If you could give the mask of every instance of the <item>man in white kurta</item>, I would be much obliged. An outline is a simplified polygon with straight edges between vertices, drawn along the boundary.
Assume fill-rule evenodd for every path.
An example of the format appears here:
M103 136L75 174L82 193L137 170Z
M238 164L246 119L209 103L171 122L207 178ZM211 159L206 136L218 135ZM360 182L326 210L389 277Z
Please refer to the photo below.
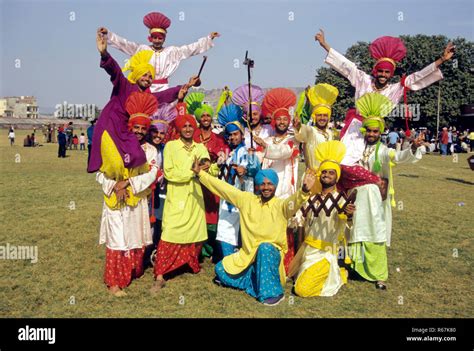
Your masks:
M156 148L145 142L140 145L145 152L149 169L147 173L131 177L128 181L132 192L139 200L136 206L125 205L118 209L112 209L104 202L101 221L99 244L106 244L106 264L105 281L112 293L119 297L125 294L120 290L131 283L133 269L135 277L139 277L143 272L143 256L145 247L153 243L151 235L147 197L150 185L156 180L159 162ZM110 198L118 182L107 178L102 172L98 172L95 179L101 184L104 195Z
M207 36L201 38L197 41L188 45L178 46L169 46L158 49L152 45L140 44L133 42L121 37L115 33L108 30L102 27L98 29L104 34L107 34L107 41L109 45L130 56L144 50L153 51L153 54L149 62L155 69L155 77L150 88L152 93L162 91L169 88L168 79L178 68L182 60L184 60L196 55L202 54L214 46L213 39L219 35L216 31Z
M365 279L376 282L376 287L380 289L386 289L385 282L388 278L388 270L385 246L390 246L392 227L392 208L393 192L389 190L387 197L383 200L379 186L375 184L367 184L354 188L358 191L355 203L357 210L354 215L352 228L350 232L349 247L352 260L352 268ZM415 140L410 148L399 151L392 150L380 142L378 156L381 166L380 172L376 172L381 178L388 179L388 189L393 189L393 180L390 163L416 162L421 159L424 152L424 147L419 140ZM373 172L377 143L380 137L380 131L376 138L369 141L371 130L367 127L368 131L365 138L365 147L363 155L358 164L368 170Z
M318 144L328 141L333 140L333 134L332 130L328 127L328 123L329 119L327 119L324 125L316 124L316 126L311 126L303 124L295 125L295 136L296 140L304 144L304 156L307 168L316 169L319 165L314 155L314 151Z
M452 43L449 43L444 52L443 56L420 71L407 75L405 79L399 82L390 84L390 79L393 74L389 75L385 73L377 73L377 76L372 76L357 68L356 64L352 62L329 45L325 40L324 32L321 30L315 37L320 44L328 53L325 61L329 66L348 79L351 84L355 89L355 101L367 93L377 92L389 98L392 102L394 107L399 103L403 96L405 87L409 90L417 91L427 87L444 78L439 67L443 62L450 60L454 53ZM361 153L363 149L363 139L357 137L358 130L361 126L361 122L354 118L344 136L341 140L345 143L347 150L346 157L342 164L347 165L354 165L357 160L361 157Z

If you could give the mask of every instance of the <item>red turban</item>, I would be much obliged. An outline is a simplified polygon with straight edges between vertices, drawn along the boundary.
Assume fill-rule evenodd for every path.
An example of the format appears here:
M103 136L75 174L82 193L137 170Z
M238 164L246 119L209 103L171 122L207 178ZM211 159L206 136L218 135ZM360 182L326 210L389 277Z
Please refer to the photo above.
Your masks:
M377 61L371 73L375 76L378 70L380 69L391 70L391 76L393 76L396 66L397 62L401 61L406 55L406 48L402 40L398 38L388 36L384 36L377 39L369 45L369 51L372 57Z
M171 23L170 19L163 14L158 12L151 12L144 17L143 22L145 26L149 28L150 36L147 38L151 41L151 37L159 37L166 38L167 29Z
M295 94L290 89L284 88L275 88L268 91L264 98L262 105L262 114L265 116L271 116L272 118L271 123L272 127L275 127L275 118L283 116L288 116L289 120L291 118L289 109L295 105L297 98Z
M126 101L125 108L130 116L128 123L129 130L136 124L144 125L149 128L151 121L150 116L157 110L158 106L158 102L155 97L151 94L146 92L132 92Z
M192 115L188 114L183 114L185 115L180 115L175 119L174 123L176 128L179 133L187 122L189 122L195 130L196 128L197 130L197 123L195 119Z

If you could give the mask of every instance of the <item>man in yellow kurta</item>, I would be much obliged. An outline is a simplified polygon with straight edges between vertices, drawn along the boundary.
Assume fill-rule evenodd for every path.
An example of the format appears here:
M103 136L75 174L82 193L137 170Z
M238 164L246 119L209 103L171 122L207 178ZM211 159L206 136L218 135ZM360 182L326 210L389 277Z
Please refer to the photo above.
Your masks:
M286 233L287 222L309 197L309 190L314 185L315 177L312 172L307 172L301 189L285 200L274 197L279 178L274 170L268 169L259 171L255 177L255 183L260 194L256 195L249 192L241 191L201 170L197 162L193 166L193 171L197 174L202 185L218 196L231 203L239 209L242 246L239 251L227 256L215 266L216 277L214 281L219 285L231 287L243 290L248 294L266 305L276 305L284 299L284 291L283 287L286 279L283 261L284 255L288 251Z
M203 244L207 239L207 230L202 189L192 170L194 160L210 159L209 154L205 146L193 141L193 135L197 127L194 117L190 115L181 115L176 118L175 125L180 134L180 139L167 142L164 151L164 175L167 181L167 195L164 205L162 225L162 234L157 249L157 254L154 268L155 282L152 291L162 288L166 284L163 275L176 270L187 264L191 269L193 273L198 273L200 269L198 258Z

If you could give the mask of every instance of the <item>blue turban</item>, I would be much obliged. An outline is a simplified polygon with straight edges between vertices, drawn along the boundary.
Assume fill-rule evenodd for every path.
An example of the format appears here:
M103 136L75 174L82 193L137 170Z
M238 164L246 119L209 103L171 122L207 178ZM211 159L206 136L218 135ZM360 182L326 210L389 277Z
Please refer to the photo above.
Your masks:
M225 130L227 134L229 134L235 131L241 131L243 134L243 126L237 121L233 122L231 122L225 126Z
M277 173L272 169L264 169L266 170L261 170L256 174L255 179L255 184L259 186L260 184L261 186L263 182L266 177L276 188L278 185L279 179Z

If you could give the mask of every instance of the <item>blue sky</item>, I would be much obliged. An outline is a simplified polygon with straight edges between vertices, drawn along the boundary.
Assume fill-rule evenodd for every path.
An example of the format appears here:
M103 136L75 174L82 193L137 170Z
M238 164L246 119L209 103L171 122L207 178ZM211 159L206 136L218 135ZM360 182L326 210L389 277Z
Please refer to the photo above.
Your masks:
M315 70L323 64L325 52L314 40L314 34L322 27L330 45L342 52L358 41L372 41L381 35L424 34L428 35L443 34L450 38L461 37L474 41L474 2L469 0L451 1L432 0L408 1L379 0L355 1L346 0L324 1L268 1L264 0L244 1L134 1L130 0L114 1L105 0L101 1L1 1L0 61L0 96L23 95L36 95L40 107L52 107L64 101L75 104L94 103L101 107L107 102L111 91L111 85L105 72L99 68L99 56L95 43L95 31L100 26L104 26L130 40L146 44L147 30L142 21L144 14L153 11L164 12L172 21L165 45L182 45L190 43L216 30L223 35L215 40L215 47L207 53L208 61L202 75L204 88L218 88L228 85L233 88L246 82L246 67L234 68L234 59L242 61L246 49L255 61L252 82L263 87L298 87L313 83ZM194 57L183 62L169 82L173 85L180 84L198 71L201 57ZM110 52L120 63L127 57L111 47ZM179 20L180 12L184 13L184 21ZM399 12L403 12L403 21L399 21ZM15 66L20 59L20 68Z

